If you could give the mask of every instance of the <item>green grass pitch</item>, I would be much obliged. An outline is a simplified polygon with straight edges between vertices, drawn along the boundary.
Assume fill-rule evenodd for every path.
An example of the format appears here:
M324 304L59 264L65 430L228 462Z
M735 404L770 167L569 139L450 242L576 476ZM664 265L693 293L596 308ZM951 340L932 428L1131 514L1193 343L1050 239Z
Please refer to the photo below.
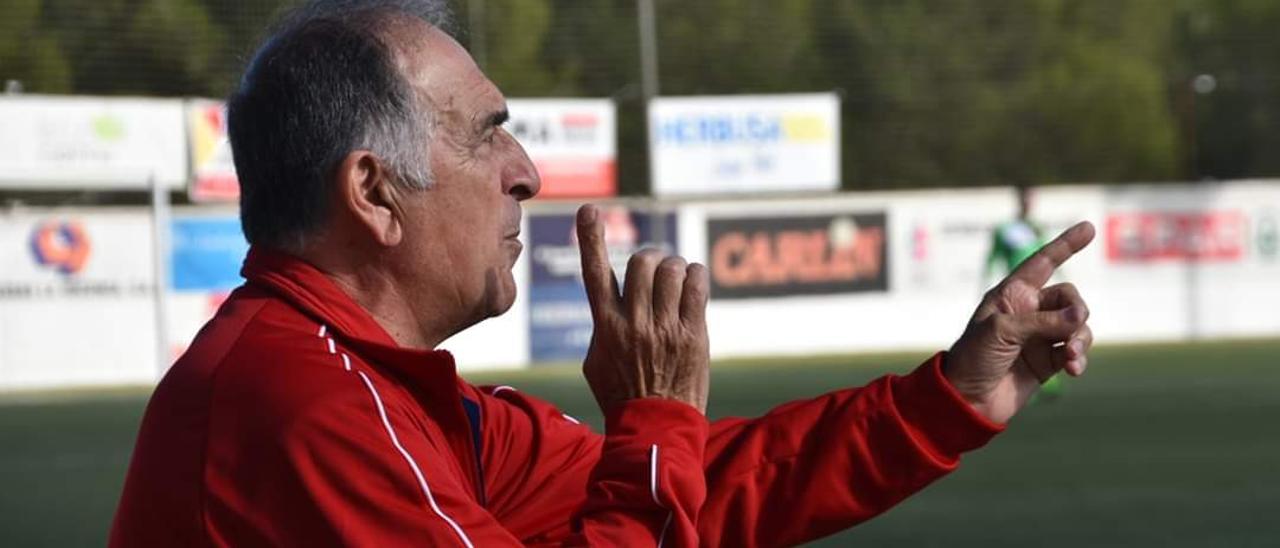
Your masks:
M1235 341L1170 345L1102 347L1094 351L1088 376L1068 383L1062 400L1030 407L987 448L966 457L961 469L875 520L817 544L831 546L1163 546L1276 546L1280 539L1280 341ZM0 395L0 544L7 546L96 546L104 543L145 399L144 391L123 391ZM713 416L759 414L773 404L843 386L857 385L883 373L907 371L927 355L891 355L738 361L715 364L710 411ZM574 366L472 376L473 382L509 384L554 401L567 412L599 426L600 418Z

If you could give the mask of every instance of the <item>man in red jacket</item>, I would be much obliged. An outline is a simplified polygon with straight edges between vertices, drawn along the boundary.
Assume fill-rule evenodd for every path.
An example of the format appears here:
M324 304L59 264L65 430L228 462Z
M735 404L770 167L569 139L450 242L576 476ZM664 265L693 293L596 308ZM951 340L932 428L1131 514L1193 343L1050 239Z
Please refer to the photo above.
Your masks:
M596 327L583 372L606 418L603 435L512 387L475 387L458 378L451 355L435 348L445 338L511 306L516 288L510 269L519 253L520 202L538 193L539 177L519 145L503 128L505 99L458 45L438 28L434 3L348 0L310 5L288 19L255 55L229 105L230 134L242 188L242 222L252 247L243 268L246 284L235 292L157 387L144 419L111 537L112 546L543 545L773 546L800 543L867 520L955 468L962 453L984 445L1054 371L1082 374L1091 338L1085 304L1070 285L1041 288L1055 268L1090 241L1094 229L1082 223L1047 246L986 296L960 340L913 372L782 406L757 419L705 420L708 387L707 276L704 267L646 250L631 258L621 292L606 257L603 230L595 207L581 208L578 223L584 277Z

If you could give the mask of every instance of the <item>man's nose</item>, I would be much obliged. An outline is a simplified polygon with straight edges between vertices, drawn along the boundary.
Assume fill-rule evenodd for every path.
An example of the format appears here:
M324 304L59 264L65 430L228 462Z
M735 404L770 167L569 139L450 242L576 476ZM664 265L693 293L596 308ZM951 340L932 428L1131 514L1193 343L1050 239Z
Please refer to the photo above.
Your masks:
M513 139L514 151L513 157L504 170L503 177L504 191L514 197L519 201L530 199L537 195L541 188L541 180L536 168L521 145Z

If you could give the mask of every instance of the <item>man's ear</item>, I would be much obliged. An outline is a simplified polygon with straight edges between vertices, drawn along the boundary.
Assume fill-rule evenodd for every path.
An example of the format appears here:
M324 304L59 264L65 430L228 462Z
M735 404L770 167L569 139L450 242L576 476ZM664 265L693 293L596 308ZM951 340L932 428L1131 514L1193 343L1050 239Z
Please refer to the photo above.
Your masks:
M369 233L376 242L387 247L398 245L403 237L404 211L400 203L401 195L390 172L379 158L370 151L358 150L348 154L339 165L336 175L338 205L349 213L355 224Z

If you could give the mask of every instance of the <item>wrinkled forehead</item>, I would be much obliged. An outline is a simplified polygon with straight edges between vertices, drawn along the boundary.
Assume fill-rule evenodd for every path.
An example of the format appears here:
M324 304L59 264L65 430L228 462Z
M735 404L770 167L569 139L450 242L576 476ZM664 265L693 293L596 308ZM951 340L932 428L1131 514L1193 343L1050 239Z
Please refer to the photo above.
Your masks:
M403 19L387 28L387 37L397 58L397 65L418 96L438 117L438 124L470 124L474 118L482 118L497 110L505 110L505 99L499 90L480 70L467 51L446 33L422 21Z

